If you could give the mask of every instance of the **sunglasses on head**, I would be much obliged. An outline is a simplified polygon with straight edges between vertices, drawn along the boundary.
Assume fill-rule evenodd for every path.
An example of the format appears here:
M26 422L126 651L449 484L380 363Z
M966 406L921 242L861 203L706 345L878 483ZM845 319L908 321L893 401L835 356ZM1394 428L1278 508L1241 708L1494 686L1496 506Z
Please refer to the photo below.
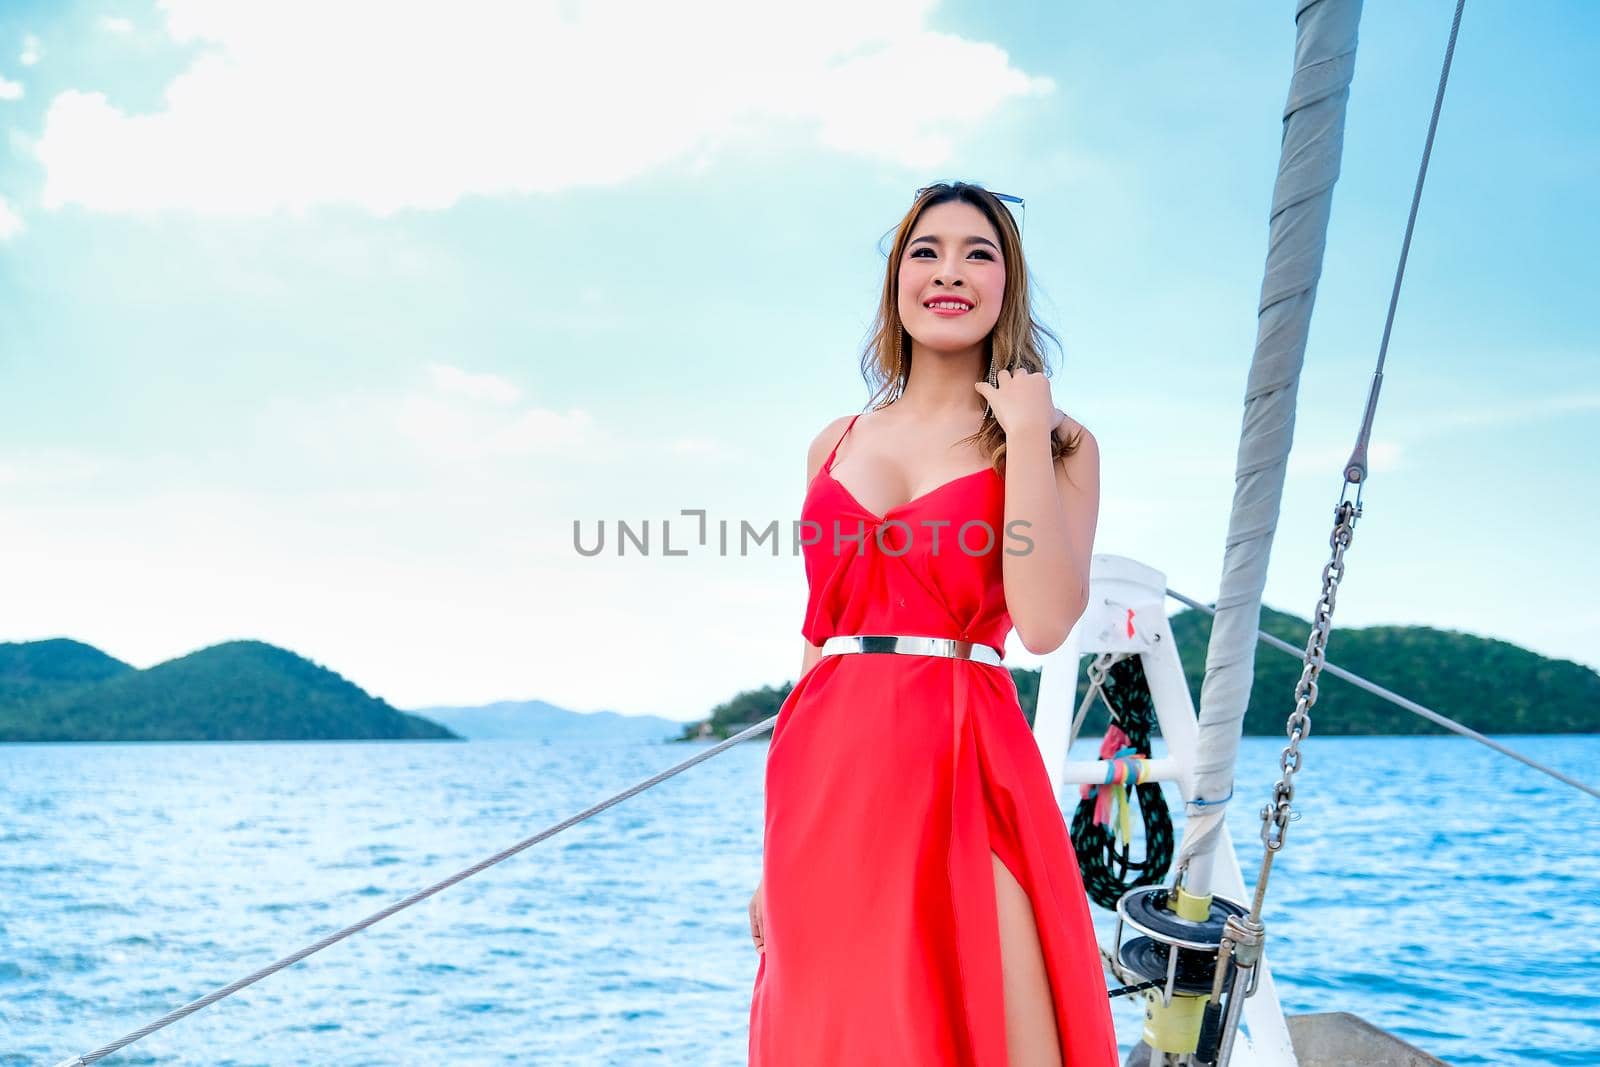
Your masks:
M985 190L992 196L1006 206L1014 218L1020 236L1023 229L1025 201L1022 197ZM918 188L913 195L914 202L922 197L924 193L931 190L952 188L951 182L938 182L933 184Z

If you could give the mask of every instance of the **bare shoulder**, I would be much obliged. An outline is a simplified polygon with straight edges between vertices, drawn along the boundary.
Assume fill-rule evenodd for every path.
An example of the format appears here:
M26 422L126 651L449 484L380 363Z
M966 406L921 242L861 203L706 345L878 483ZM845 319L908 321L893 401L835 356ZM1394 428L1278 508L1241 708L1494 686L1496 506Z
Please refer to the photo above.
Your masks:
M1055 436L1065 443L1077 439L1078 447L1074 453L1074 458L1078 453L1098 452L1098 442L1090 430L1083 424L1065 412L1061 412L1063 419L1055 429Z
M832 420L821 429L814 438L810 447L811 454L824 458L841 436L855 416L847 413Z
M1057 461L1058 469L1066 473L1075 480L1082 481L1080 473L1097 479L1100 461L1100 453L1097 439L1089 429L1069 415L1065 415L1063 421L1055 430L1056 436L1064 442L1076 440L1076 447L1073 452Z
M842 415L831 421L816 434L808 448L807 473L808 482L818 473L827 456L848 426L854 415Z

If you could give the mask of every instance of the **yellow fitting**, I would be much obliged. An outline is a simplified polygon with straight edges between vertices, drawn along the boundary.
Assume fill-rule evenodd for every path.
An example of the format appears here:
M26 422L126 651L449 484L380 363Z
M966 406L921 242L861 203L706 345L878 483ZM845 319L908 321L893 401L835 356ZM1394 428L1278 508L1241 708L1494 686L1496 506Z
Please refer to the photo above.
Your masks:
M1210 905L1213 898L1212 894L1198 896L1188 893L1182 885L1176 887L1176 896L1173 910L1180 918L1192 922L1204 922L1209 916Z
M1143 1039L1152 1048L1160 1051L1180 1054L1193 1052L1197 1047L1204 1009L1210 995L1174 995L1170 1005L1163 1005L1160 990L1150 990L1145 993L1146 1009Z

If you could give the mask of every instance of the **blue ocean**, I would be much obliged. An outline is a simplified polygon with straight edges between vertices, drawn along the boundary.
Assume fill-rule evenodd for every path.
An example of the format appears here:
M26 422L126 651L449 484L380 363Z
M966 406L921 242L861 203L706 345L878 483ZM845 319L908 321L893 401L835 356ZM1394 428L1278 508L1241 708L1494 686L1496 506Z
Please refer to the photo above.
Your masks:
M0 745L0 1065L49 1064L90 1051L682 760L699 749L685 744L498 742ZM101 1061L107 1064L512 1064L743 1065L750 990L757 964L745 910L760 871L765 735L710 759ZM1464 739L1308 737L1286 846L1275 860L1267 902L1268 956L1287 1012L1352 1011L1456 1065L1600 1065L1600 802ZM1276 777L1281 738L1245 738L1229 821L1250 884L1260 863L1259 812ZM1509 743L1586 781L1600 781L1600 736L1509 737ZM1140 1009L1124 997L1114 1009L1125 1048L1137 1039Z

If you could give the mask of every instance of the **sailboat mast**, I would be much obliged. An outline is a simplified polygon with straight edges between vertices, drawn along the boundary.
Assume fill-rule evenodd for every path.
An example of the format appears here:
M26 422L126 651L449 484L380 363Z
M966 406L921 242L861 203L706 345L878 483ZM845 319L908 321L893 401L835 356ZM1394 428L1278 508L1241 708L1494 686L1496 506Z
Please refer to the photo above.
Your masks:
M1339 175L1349 88L1354 71L1361 0L1297 0L1294 70L1284 112L1279 166L1271 204L1268 251L1258 311L1258 335L1248 376L1236 465L1235 490L1224 553L1224 560L1201 692L1197 748L1178 863L1187 895L1208 897L1213 883L1212 860L1233 786L1236 758L1252 684L1261 602L1293 435L1298 387L1322 263L1334 186Z

